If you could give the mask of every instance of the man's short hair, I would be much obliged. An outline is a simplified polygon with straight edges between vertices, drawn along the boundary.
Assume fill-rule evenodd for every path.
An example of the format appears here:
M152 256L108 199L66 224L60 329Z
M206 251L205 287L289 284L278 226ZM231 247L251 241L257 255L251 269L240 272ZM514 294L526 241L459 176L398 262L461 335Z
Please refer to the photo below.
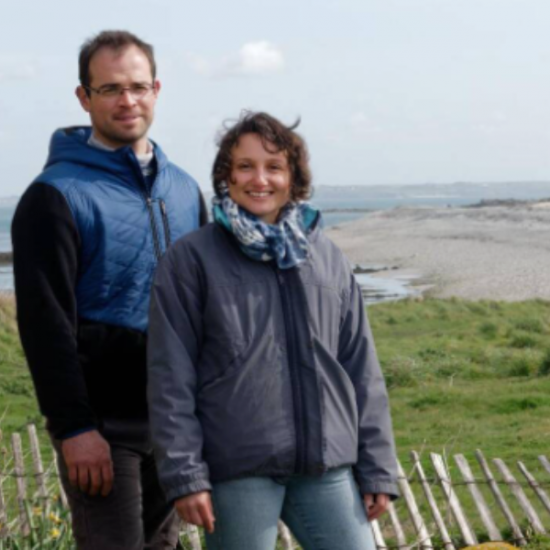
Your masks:
M152 77L154 82L156 75L156 63L155 63L153 46L143 41L133 34L127 31L103 31L84 42L80 50L79 59L79 79L82 86L85 87L89 86L91 81L89 69L91 60L98 51L103 48L107 48L118 51L132 45L137 46L146 56L150 64ZM90 90L86 90L88 94Z

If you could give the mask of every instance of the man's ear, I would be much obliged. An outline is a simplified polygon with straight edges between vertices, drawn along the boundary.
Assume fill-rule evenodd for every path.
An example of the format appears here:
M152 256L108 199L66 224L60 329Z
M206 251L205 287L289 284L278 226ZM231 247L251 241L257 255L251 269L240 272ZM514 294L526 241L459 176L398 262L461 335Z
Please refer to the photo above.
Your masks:
M161 83L159 80L155 80L153 86L154 94L157 95L160 91L161 87Z
M75 90L75 94L77 97L82 107L86 112L90 112L90 98L88 94L83 86L78 86Z

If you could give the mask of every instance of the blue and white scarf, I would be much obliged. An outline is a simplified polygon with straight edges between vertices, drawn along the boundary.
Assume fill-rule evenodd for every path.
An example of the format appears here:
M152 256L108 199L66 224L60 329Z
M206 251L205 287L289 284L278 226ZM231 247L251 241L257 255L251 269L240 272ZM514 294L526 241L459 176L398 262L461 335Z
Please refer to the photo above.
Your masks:
M215 196L212 201L214 221L224 227L236 237L243 252L252 259L260 261L269 261L274 260L280 269L288 269L296 266L306 260L309 254L309 244L306 236L312 229L319 215L318 211L306 202L288 203L282 210L276 224L271 225L262 221L236 204L226 191L221 198Z

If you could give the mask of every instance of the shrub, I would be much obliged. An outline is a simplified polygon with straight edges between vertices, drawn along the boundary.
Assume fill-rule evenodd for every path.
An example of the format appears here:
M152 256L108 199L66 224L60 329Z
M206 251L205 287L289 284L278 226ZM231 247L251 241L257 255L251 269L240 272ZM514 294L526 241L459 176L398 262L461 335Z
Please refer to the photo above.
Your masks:
M546 376L550 374L550 349L548 349L542 359L539 366L538 373L539 376Z
M515 328L524 331L538 334L542 334L547 330L544 324L539 318L526 318L517 320L514 324Z
M492 339L496 337L498 333L498 326L493 322L488 321L483 323L479 327L479 331L482 336Z
M414 387L418 385L420 380L425 376L418 362L411 358L398 356L392 359L383 365L383 370L386 382L388 388L405 387Z
M413 400L409 403L409 407L416 409L423 410L427 409L431 407L439 407L446 404L449 399L447 395L443 393L433 393L424 395Z
M544 400L539 398L529 397L525 397L523 398L516 398L508 399L501 401L497 407L498 412L505 414L513 414L518 412L537 409L540 405L545 405Z
M517 332L511 332L509 345L512 347L521 349L526 348L533 348L538 346L539 342L538 338L527 332L523 331Z

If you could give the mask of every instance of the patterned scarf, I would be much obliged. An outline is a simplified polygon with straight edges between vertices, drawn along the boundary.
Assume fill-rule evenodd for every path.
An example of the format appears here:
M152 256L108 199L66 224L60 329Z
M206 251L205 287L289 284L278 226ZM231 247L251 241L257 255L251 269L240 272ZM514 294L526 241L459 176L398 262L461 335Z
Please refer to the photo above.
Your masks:
M320 215L318 211L306 202L289 203L282 209L277 223L273 225L262 222L257 217L238 206L226 191L221 198L214 197L212 201L214 221L224 227L236 237L243 252L252 259L260 261L275 261L280 269L288 269L296 266L306 260L309 254L309 244L306 236L312 229Z

